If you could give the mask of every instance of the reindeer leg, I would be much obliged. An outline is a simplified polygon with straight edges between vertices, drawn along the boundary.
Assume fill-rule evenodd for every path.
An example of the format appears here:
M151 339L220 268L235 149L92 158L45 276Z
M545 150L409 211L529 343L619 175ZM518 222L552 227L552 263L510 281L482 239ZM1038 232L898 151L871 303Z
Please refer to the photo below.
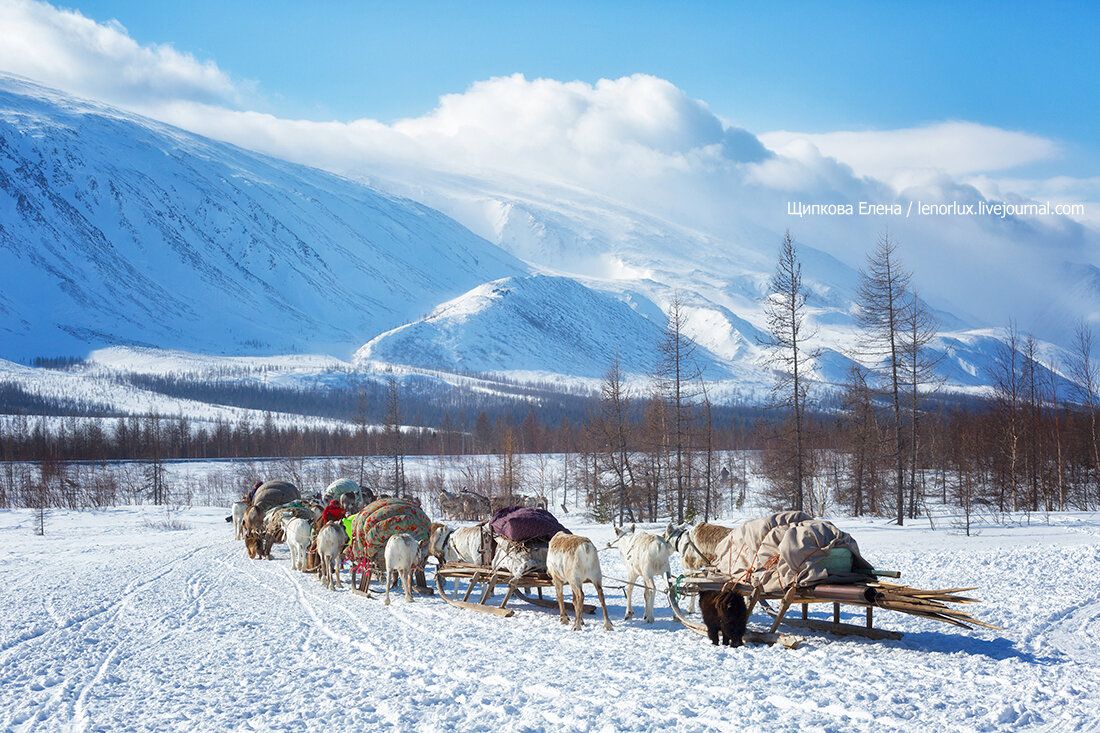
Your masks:
M650 624L655 622L653 607L655 594L655 581L653 577L643 578L644 583L645 609L644 622Z
M403 574L402 581L404 587L406 604L413 602L412 589L412 581L413 573L411 569Z
M573 597L575 613L575 621L572 630L579 630L583 625L583 584L578 586L570 584ZM606 616L606 607L605 614Z
M628 574L626 593L626 599L627 605L624 620L634 618L634 612L632 606L632 597L634 586L634 581L636 576L631 570Z
M595 585L599 601L602 608L605 620L605 630L609 631L614 629L610 621L608 612L605 601L602 585L597 583Z
M389 606L390 604L391 571L387 569L384 581L385 590L384 605Z
M373 569L368 566L366 573L362 577L360 584L360 588L368 598L372 597L370 594L370 582L373 575Z
M568 618L565 610L564 599L564 586L557 578L553 578L553 581L558 602L560 617L560 624L568 624Z
M334 570L335 574L335 588L341 588L340 576L341 566L341 559L338 554L333 561Z

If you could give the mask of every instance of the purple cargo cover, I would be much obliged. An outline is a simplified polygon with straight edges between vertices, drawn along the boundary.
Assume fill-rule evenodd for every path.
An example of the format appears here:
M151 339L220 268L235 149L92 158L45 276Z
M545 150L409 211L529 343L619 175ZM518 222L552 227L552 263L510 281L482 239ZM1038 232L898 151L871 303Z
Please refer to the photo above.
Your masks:
M490 527L495 533L513 541L522 542L537 538L549 539L559 531L569 532L550 512L542 508L513 506L500 508L495 512L490 522Z

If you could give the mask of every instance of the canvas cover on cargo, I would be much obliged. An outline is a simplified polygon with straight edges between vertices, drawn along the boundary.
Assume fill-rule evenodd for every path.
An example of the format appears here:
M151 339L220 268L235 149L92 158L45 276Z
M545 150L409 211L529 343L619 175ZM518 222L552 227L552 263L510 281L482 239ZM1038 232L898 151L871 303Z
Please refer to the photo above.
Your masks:
M759 587L766 593L783 593L791 587L807 587L826 582L840 584L867 581L871 576L872 566L861 556L855 539L828 521L814 519L802 512L782 512L762 518L747 521L735 529L719 544L716 554L716 568L736 581Z
M275 480L266 482L256 489L252 499L252 504L259 507L265 513L276 507L301 499L300 491L292 484L288 482Z
M391 536L402 533L410 534L417 542L424 541L426 546L429 537L430 521L420 506L411 501L397 498L383 498L372 503L352 518L351 541L351 555L356 560L366 559L372 563L381 559L386 543Z
M358 483L348 478L340 478L332 482L324 491L322 495L338 500L346 493L352 493L357 495L361 495L361 489Z
M488 524L496 534L515 542L526 542L538 539L547 541L559 532L570 532L548 511L542 508L532 507L512 506L498 509Z

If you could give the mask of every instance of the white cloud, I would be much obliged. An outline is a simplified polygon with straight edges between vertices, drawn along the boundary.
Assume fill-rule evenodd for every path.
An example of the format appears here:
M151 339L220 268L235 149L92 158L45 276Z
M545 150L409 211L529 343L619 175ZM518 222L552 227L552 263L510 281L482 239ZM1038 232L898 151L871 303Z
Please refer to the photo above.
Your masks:
M65 10L30 0L0 0L0 69L27 77L60 89L122 106L143 105L172 100L186 100L216 104L236 104L241 98L240 91L227 74L211 62L203 62L168 45L141 45L132 39L124 27L115 20L100 24L73 10Z
M817 134L777 131L760 135L760 139L772 150L782 150L800 142L812 143L823 155L833 157L850 166L856 174L890 182L901 176L911 180L916 170L957 176L1004 170L1056 157L1059 153L1059 146L1049 139L1027 133L1007 130L966 121L947 121L914 128L879 131L840 131Z
M1057 276L1047 265L1065 259L1093 262L1096 237L1071 222L1006 222L990 219L931 219L889 222L874 217L797 219L786 216L788 199L826 203L891 202L903 195L972 201L983 195L1038 194L1055 189L1068 198L1076 185L1095 188L1090 182L1024 182L997 173L1058 155L1058 145L1043 137L966 122L947 122L904 130L806 135L779 131L758 137L724 123L706 107L666 80L640 74L593 84L509 76L477 82L461 93L445 95L431 113L389 125L368 119L345 122L290 120L246 109L247 91L218 67L164 45L140 46L118 23L97 23L77 13L26 0L0 0L0 68L258 151L354 177L401 181L400 192L442 209L485 236L494 237L492 197L532 199L573 222L574 231L614 226L624 242L651 222L635 213L673 224L657 233L663 247L677 247L675 232L689 230L716 244L708 251L676 253L699 272L721 276L746 264L739 256L767 260L780 232L789 225L799 239L857 267L885 223L901 237L907 264L926 274L924 294L953 300L999 325L1028 290L1032 301L1049 296ZM588 256L612 255L629 267L655 270L664 264L615 252L585 252ZM450 187L449 175L477 180Z

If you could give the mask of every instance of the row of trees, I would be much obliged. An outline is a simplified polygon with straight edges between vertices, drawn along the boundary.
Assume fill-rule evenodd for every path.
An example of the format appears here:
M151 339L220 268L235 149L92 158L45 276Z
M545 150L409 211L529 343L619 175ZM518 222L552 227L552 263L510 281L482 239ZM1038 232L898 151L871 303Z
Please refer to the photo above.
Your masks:
M1043 363L1033 336L1021 336L1011 322L987 376L993 384L993 400L950 407L946 398L936 395L940 382L936 372L942 355L928 349L937 332L936 322L912 285L912 273L900 264L897 243L884 232L860 272L856 318L862 332L839 401L823 395L816 423L807 420L809 395L807 378L821 352L809 347L814 336L804 328L806 299L797 253L789 231L784 238L766 306L770 336L765 342L776 370L775 402L788 410L788 418L773 438L763 460L772 505L822 513L829 498L839 502L851 513L891 514L899 525L923 512L929 475L938 476L940 500L960 505L968 517L976 502L999 512L1091 506L1100 500L1100 447L1096 432L1098 372L1092 357L1092 331L1084 325L1078 326L1075 353L1071 364ZM808 475L818 482L816 487L807 486ZM1069 379L1059 376L1060 366L1068 373Z
M482 410L469 422L465 411L446 412L429 427L414 427L423 397L393 378L368 396L360 392L356 425L319 422L310 427L279 423L269 411L258 426L246 419L194 425L184 417L134 416L100 419L15 417L0 424L0 461L44 461L134 459L149 464L150 500L167 502L158 466L173 458L358 456L358 480L388 493L416 493L441 482L411 481L405 469L405 455L492 455L459 479L482 494L575 492L595 517L623 522L670 516L676 522L711 518L718 510L745 502L750 473L765 479L759 501L774 508L890 515L900 524L925 512L929 495L971 511L1032 511L1100 506L1100 450L1096 423L1098 376L1089 328L1078 329L1077 357L1064 381L1056 365L1042 363L1035 340L1010 326L993 368L994 400L964 402L937 395L936 354L929 349L937 327L899 260L897 243L884 232L860 272L857 319L862 337L851 355L847 379L838 389L821 390L817 372L821 355L806 319L808 298L795 241L788 231L781 243L777 265L764 306L768 333L761 341L775 376L770 408L753 410L715 406L688 336L689 307L677 297L671 303L654 370L647 385L629 384L616 357L599 392L564 410L554 401L532 400L523 414ZM544 455L567 454L559 477L549 482ZM537 471L517 456L534 455ZM13 501L0 486L0 505Z

